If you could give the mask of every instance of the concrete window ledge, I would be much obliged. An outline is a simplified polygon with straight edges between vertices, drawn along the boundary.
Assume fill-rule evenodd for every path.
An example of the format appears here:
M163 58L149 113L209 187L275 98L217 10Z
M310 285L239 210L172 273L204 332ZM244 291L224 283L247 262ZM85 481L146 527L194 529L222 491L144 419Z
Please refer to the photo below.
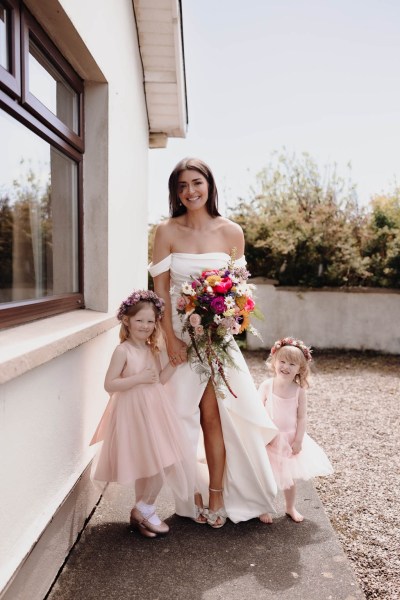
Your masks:
M113 328L118 324L115 314L85 310L77 310L11 328L0 332L0 383L5 383L22 375L28 371L45 363Z

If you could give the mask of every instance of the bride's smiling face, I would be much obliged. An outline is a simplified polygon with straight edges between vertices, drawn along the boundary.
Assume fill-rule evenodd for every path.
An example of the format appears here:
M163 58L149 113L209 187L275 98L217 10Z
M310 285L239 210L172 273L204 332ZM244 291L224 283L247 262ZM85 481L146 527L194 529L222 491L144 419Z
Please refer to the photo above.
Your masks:
M179 176L178 181L178 190L177 190L179 199L188 211L195 210L205 207L208 199L209 186L205 177L199 172L195 170L183 170Z

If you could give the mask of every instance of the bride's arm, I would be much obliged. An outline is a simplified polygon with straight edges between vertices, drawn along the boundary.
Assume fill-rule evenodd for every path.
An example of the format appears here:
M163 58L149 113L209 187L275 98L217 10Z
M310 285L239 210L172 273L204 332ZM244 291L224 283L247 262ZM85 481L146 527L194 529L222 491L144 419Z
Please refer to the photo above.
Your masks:
M161 297L165 303L165 311L161 323L165 334L168 354L170 360L173 365L178 365L187 360L186 344L176 336L172 324L172 310L170 294L170 272L169 270L154 277L154 289L157 295ZM162 260L171 253L171 245L169 239L167 223L158 226L156 231L153 248L153 264L156 264Z
M172 310L170 294L169 292L170 288L170 273L168 271L155 277L154 278L154 289L157 295L165 301L165 309L161 324L165 334L168 353L170 359L175 355L180 354L182 347L187 348L183 341L178 339L175 334L172 324Z

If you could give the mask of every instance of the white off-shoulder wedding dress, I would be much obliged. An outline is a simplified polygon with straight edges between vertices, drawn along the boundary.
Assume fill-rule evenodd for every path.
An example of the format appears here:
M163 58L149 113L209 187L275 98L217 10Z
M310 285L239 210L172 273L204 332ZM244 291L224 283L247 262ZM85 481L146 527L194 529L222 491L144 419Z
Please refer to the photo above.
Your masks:
M274 477L271 468L265 446L276 436L277 429L266 413L258 395L257 390L246 363L234 339L232 356L238 368L225 369L230 385L237 396L236 398L227 391L224 399L218 398L218 403L226 452L226 462L223 486L225 507L230 520L236 523L254 518L265 512L275 512L272 503L277 491ZM191 441L193 468L197 470L197 489L202 493L205 506L208 501L208 473L205 466L204 450L200 428L200 417L199 404L206 385L188 363L179 366L173 376L165 385ZM181 321L176 309L176 300L181 290L182 283L205 270L225 267L230 259L229 255L220 252L198 254L178 253L171 254L158 263L149 265L150 274L154 277L170 270L171 284L171 298L173 327L177 336L181 337ZM194 501L184 502L176 497L176 513L182 516L195 517ZM238 266L245 266L246 262L244 256L234 263Z

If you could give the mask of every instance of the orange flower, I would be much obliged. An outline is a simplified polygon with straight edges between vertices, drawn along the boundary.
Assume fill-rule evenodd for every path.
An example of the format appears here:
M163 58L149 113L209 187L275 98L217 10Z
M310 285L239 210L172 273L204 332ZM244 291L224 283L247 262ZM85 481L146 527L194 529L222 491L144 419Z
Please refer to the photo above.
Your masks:
M221 277L217 275L211 275L205 279L208 285L213 286L218 282L221 281Z
M191 297L187 298L188 301L186 306L185 308L185 312L187 313L193 311L195 308L194 300L193 297Z
M243 310L247 302L247 297L243 296L242 296L235 298L235 301L238 307L242 310Z

